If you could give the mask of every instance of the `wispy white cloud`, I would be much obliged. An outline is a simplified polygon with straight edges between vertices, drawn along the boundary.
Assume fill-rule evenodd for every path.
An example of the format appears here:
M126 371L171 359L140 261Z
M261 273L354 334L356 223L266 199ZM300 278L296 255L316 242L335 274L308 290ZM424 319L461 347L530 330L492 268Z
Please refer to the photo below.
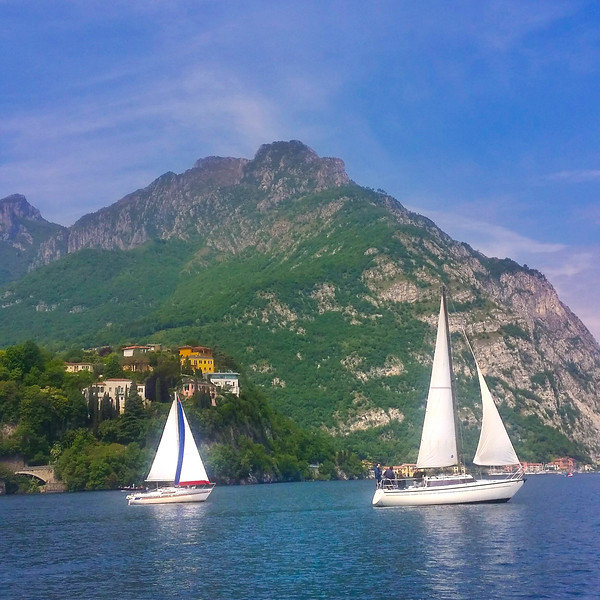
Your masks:
M582 222L591 223L596 226L600 226L600 200L596 200L595 202L589 204L577 213L579 217Z
M285 119L273 100L259 90L247 88L234 74L197 67L190 70L131 84L124 89L102 93L104 97L88 103L82 101L24 112L0 121L0 134L10 155L0 166L0 197L17 192L32 196L45 205L45 217L66 224L74 215L73 197L81 198L79 217L89 210L116 201L120 196L109 195L119 189L122 195L147 183L167 170L181 171L206 154L239 152L242 157L252 154L261 143L275 139L286 130ZM140 175L148 178L140 182Z
M477 219L458 213L412 207L406 207L413 211L422 214L433 220L438 226L455 239L465 241L487 256L491 257L519 259L518 257L527 257L539 255L555 254L566 249L566 245L559 243L543 242L521 235L506 227L481 219Z
M554 260L543 263L540 268L552 283L560 297L582 321L600 343L600 311L598 307L598 297L600 297L600 246L589 246L585 248L570 247Z
M588 170L580 170L562 171L551 174L546 178L550 181L558 181L568 183L583 183L587 182L600 181L600 169L592 169Z
M598 269L598 264L599 252L598 248L583 248L566 246L556 255L552 257L552 260L544 260L544 273L554 280L565 279L585 273L590 273Z
M577 9L561 2L549 1L536 3L535 9L525 10L518 3L510 4L479 4L481 11L478 19L470 20L472 36L480 39L485 46L495 51L505 51L524 47L528 37L552 26L558 21L573 13Z

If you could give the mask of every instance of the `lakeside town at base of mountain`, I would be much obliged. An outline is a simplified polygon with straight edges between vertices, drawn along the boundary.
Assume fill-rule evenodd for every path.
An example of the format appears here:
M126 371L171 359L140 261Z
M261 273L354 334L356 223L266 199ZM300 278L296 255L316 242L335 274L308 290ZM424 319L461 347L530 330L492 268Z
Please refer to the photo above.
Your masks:
M185 345L177 348L182 371L181 394L185 399L197 394L209 395L213 407L219 392L228 392L240 397L239 373L233 372L215 372L215 361L211 347ZM105 395L109 398L112 405L120 413L124 412L128 394L132 385L136 386L137 393L144 402L149 401L149 393L147 393L148 381L136 382L134 378L118 377L105 378L99 373L97 381L83 391L87 401L94 395L99 403ZM153 369L148 354L167 350L159 344L125 346L121 350L121 370L133 373L151 373ZM65 362L66 372L76 373L84 371L94 373L96 366L93 362Z

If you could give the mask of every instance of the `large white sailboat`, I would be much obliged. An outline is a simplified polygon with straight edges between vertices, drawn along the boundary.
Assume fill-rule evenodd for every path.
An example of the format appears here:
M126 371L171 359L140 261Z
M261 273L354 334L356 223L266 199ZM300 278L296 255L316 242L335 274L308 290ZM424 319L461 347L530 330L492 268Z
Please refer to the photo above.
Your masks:
M425 471L420 471L421 476L408 482L404 479L384 480L378 485L371 503L375 506L412 506L450 504L507 502L518 491L525 481L518 457L514 449L479 366L475 360L482 399L483 417L479 442L473 462L481 466L501 466L514 465L519 467L504 478L494 479L477 479L463 471L447 475L425 475ZM459 460L456 431L455 404L449 329L445 292L442 292L435 351L423 429L417 462L417 469L438 469L458 466Z
M175 395L155 457L146 481L156 483L157 487L151 490L129 494L127 497L129 505L173 503L201 502L206 500L214 487L214 483L210 483L203 463L179 398ZM166 484L160 488L158 484Z

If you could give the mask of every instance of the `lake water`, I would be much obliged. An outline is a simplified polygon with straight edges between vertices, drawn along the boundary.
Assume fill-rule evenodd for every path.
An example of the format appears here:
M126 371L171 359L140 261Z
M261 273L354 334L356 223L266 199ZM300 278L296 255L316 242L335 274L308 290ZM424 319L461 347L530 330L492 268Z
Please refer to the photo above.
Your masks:
M550 475L529 477L521 491L508 504L404 508L373 508L370 504L375 485L370 481L283 484L216 488L207 503L192 505L128 506L123 492L100 492L0 497L0 599L46 599L71 598L124 600L149 598L240 599L346 599L350 598L435 599L600 598L600 474L576 475L572 478Z

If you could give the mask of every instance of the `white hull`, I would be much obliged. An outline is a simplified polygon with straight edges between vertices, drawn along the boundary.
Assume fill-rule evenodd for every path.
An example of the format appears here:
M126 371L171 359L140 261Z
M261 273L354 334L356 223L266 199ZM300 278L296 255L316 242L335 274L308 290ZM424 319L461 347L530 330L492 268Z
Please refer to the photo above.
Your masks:
M174 487L160 488L150 491L131 494L127 496L129 506L130 505L155 504L176 503L202 502L206 501L213 489L214 485L208 487L198 488L178 488Z
M377 489L372 500L373 506L383 507L406 506L419 506L457 504L476 503L496 503L507 502L520 488L526 480L521 479L497 480L479 480L471 482L427 487L419 487L413 486L403 489Z

